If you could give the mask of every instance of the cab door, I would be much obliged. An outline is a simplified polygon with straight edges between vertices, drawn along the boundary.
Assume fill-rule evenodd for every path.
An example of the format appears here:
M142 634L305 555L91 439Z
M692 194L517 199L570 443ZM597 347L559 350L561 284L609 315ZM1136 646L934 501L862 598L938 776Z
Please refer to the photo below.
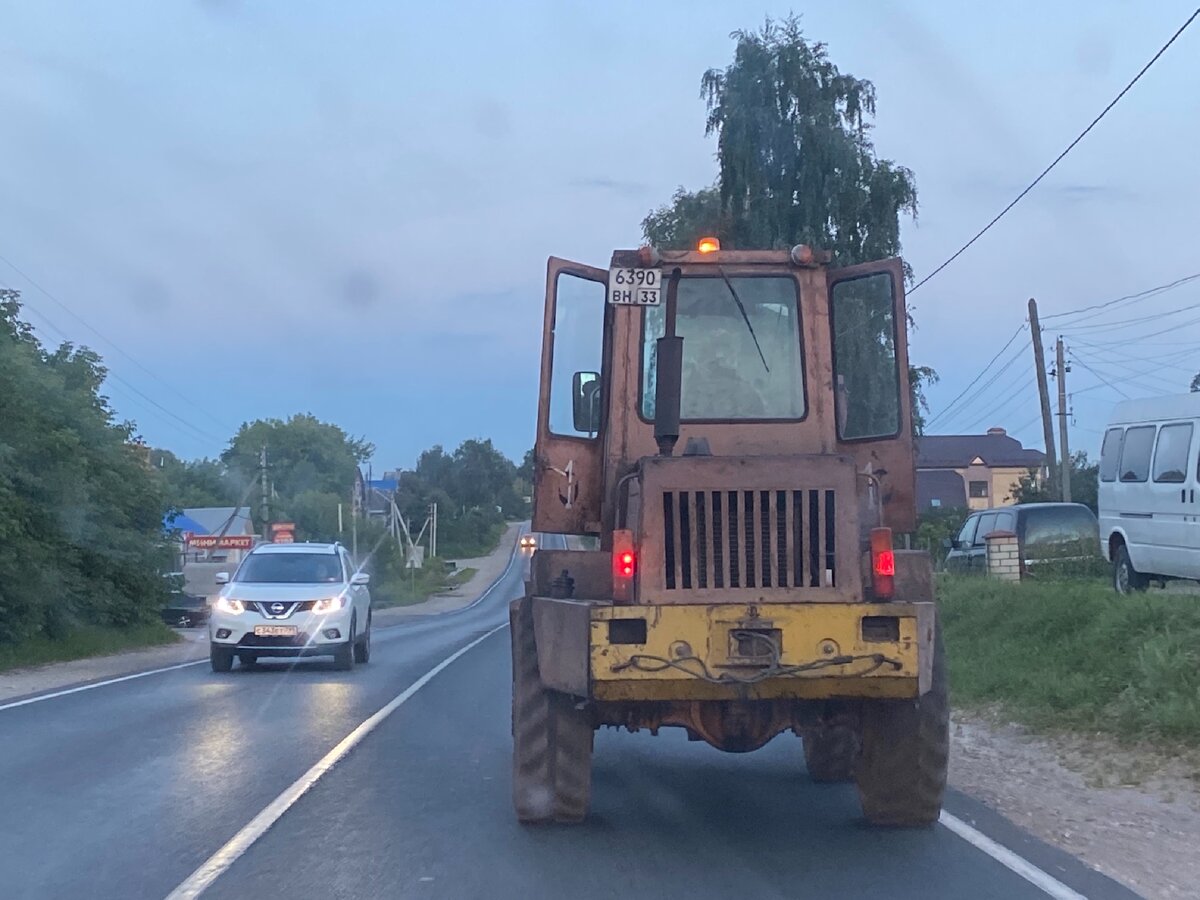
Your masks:
M548 260L535 457L532 528L537 533L596 534L600 531L602 439L605 421L607 285L608 271L554 257Z
M916 526L916 477L907 345L907 318L904 299L904 274L901 260L897 258L827 271L828 312L832 354L832 386L834 391L838 441L841 451L854 457L860 473L872 479L882 493L884 524L899 532L912 532Z

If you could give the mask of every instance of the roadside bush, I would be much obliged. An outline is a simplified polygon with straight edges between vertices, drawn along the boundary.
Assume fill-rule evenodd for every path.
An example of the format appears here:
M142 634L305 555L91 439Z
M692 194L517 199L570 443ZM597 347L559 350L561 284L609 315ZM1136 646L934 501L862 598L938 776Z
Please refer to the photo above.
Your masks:
M19 315L18 297L15 291L0 291L0 643L14 644L36 636L59 640L79 626L125 627L153 620L168 595L159 571L168 558L161 529L163 502L159 484L132 443L132 425L115 423L112 411L99 393L106 373L97 354L65 344L52 353L43 349Z
M1098 580L1003 582L942 576L938 584L954 702L967 705L998 703L1016 718L1035 727L1092 729L1127 738L1148 737L1200 742L1200 598L1154 591L1131 598L1117 596L1106 582Z

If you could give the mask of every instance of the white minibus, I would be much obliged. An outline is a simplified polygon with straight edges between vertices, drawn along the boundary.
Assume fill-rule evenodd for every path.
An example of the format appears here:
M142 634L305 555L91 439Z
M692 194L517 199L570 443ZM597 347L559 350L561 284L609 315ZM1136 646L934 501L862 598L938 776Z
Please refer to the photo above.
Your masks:
M1121 402L1115 408L1103 439L1099 475L1099 522L1102 551L1112 566L1114 588L1123 595L1142 590L1152 581L1165 582L1172 579L1200 579L1200 392Z

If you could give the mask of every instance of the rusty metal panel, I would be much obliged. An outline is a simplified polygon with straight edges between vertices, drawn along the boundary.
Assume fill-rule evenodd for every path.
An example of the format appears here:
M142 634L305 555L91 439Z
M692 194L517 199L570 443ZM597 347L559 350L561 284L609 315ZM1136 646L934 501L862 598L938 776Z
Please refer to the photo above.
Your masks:
M549 595L552 583L565 569L574 581L574 598L594 600L610 600L612 596L612 571L611 552L605 551L536 550L531 559L531 572L532 594Z
M602 439L555 435L550 430L550 408L553 371L556 288L559 274L565 273L601 283L607 283L606 270L552 257L548 260L542 348L541 373L535 454L532 524L533 531L545 533L594 534L599 532L602 495ZM597 335L598 342L607 342L607 336Z
M935 598L935 591L932 561L928 551L898 550L895 553L895 575L894 580L895 596L898 600L906 602L933 602Z
M932 664L934 606L930 604L799 604L749 604L629 606L594 606L591 611L591 696L605 700L645 700L892 697L914 697L928 689ZM776 635L779 674L770 674L768 665L745 658L733 641L744 630ZM634 644L610 641L610 621L641 619L645 629L645 642ZM868 637L863 619L892 619L893 635Z
M537 649L539 673L542 683L549 688L582 697L589 696L589 649L592 603L587 601L563 600L534 596L532 600L535 640Z
M848 458L831 456L735 458L707 457L649 458L641 463L641 492L645 499L638 524L639 564L639 603L702 603L748 601L850 601L862 599L862 578L858 563L859 548L853 463Z
M710 271L718 265L725 267L750 264L776 266L785 271L790 268L814 268L829 262L831 258L830 251L813 249L811 260L801 266L792 260L789 250L721 250L714 252L702 253L697 250L659 250L660 265L664 267L677 265L702 270L707 267ZM617 250L612 255L611 266L643 266L638 250Z
M869 469L877 475L881 484L884 516L883 524L898 532L910 532L916 529L916 489L915 450L912 425L911 391L909 385L909 367L903 262L897 258L837 269L826 270L826 297L830 297L837 282L879 273L891 274L894 295L895 347L897 357L900 412L900 433L894 437L839 443L840 451L854 456L859 470ZM832 348L832 335L827 347Z

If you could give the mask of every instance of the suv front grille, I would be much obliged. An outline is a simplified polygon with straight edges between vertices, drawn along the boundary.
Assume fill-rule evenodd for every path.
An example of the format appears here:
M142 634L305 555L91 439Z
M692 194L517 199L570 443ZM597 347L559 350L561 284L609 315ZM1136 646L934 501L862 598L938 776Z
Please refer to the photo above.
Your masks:
M247 610L256 612L268 618L277 619L285 619L297 612L309 611L313 608L315 601L308 600L299 602L293 601L280 602L276 601L243 601L243 605ZM277 612L272 608L278 605L283 605L283 609Z
M664 533L664 586L667 590L719 588L819 588L837 586L835 533L837 512L835 491L826 489L774 489L764 490L667 491L662 494Z

